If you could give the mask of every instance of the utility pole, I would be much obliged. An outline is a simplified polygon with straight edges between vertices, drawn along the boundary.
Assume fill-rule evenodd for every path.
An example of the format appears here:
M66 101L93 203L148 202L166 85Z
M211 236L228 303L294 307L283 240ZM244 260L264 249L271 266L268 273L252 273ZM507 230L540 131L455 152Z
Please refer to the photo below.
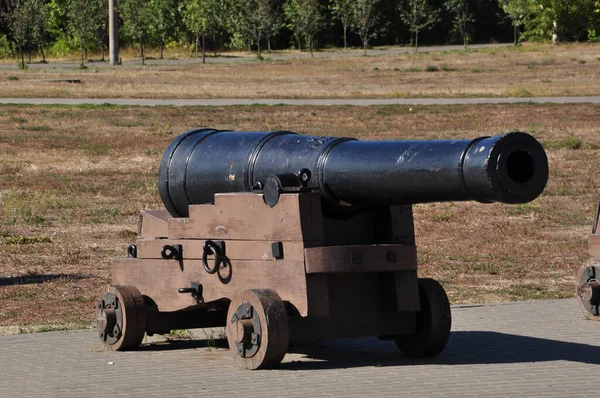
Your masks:
M109 12L109 56L111 65L117 65L119 60L118 55L119 51L118 46L118 25L117 16L115 12L115 6L116 0L108 0Z

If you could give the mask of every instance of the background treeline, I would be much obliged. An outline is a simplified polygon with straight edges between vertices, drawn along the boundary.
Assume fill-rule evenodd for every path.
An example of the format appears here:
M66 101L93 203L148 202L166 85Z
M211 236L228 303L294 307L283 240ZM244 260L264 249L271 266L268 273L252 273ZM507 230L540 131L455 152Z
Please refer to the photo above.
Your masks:
M245 49L257 51L258 57L264 49L285 49L293 47L312 51L320 47L361 46L366 50L369 46L403 44L435 44L516 41L523 40L600 41L600 0L117 0L120 46L137 46L143 61L146 48L151 47L162 59L165 47L188 47L191 51L203 54L221 49ZM34 54L44 58L48 55L61 57L80 51L82 64L92 52L103 59L108 43L108 0L0 0L0 57L20 56L22 64Z

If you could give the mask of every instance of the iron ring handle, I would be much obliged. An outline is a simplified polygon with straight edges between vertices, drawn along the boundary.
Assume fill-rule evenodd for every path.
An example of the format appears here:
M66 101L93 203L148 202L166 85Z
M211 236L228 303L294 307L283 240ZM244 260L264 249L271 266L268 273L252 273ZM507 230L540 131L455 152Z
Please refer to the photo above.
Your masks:
M204 270L209 274L215 274L218 270L220 262L222 261L221 256L220 247L214 242L208 239L203 246L203 251L202 262ZM208 264L208 255L214 255L214 267L210 268Z
M180 257L179 256L179 250L175 247L171 245L165 245L161 250L161 254L162 258L167 260Z

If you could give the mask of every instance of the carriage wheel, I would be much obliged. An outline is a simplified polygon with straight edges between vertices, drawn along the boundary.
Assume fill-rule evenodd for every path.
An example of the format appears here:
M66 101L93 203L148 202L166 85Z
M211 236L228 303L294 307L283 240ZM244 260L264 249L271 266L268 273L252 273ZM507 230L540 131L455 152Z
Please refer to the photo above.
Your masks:
M108 292L103 295L97 303L97 330L99 338L108 350L123 351L134 348L140 345L143 339L146 329L146 315L143 297L137 288L132 286L109 286Z
M267 289L261 290L253 289L239 292L232 297L227 316L227 336L230 350L240 366L250 370L271 368L277 366L283 359L287 351L289 339L288 317L282 300L275 291Z
M600 320L600 268L596 262L595 265L589 265L580 268L577 274L577 285L576 294L579 304L591 314L591 319Z
M448 341L451 327L451 312L448 298L442 286L434 279L419 279L419 290L421 310L417 314L416 332L414 335L402 336L398 336L395 340L397 346L407 357L432 357L438 355L445 347Z

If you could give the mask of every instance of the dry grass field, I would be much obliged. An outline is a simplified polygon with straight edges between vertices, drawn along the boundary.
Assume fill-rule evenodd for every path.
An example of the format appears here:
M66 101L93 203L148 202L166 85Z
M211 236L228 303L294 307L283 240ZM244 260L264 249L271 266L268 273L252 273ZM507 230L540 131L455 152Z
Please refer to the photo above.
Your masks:
M421 275L438 278L445 286L453 303L465 303L573 297L575 272L587 259L587 245L598 186L597 170L600 157L600 105L528 105L493 106L365 107L309 107L279 106L156 108L124 107L0 106L0 297L0 331L20 331L91 326L95 299L109 279L109 258L126 254L126 246L134 240L139 209L162 207L156 188L156 175L162 151L177 134L201 126L229 129L287 129L305 134L354 136L364 139L424 139L469 138L521 129L534 134L547 147L550 163L550 181L544 194L531 204L513 206L499 204L457 203L415 205L415 217Z
M334 54L330 57L310 59L287 59L259 61L248 58L236 61L205 64L184 62L165 65L126 65L116 68L90 63L87 71L74 68L53 68L51 62L46 69L31 69L24 71L0 69L0 97L116 98L391 98L414 97L519 97L600 95L600 44L567 44L559 45L527 44L520 47L500 47L463 51L422 52L415 54L339 57ZM54 79L81 79L81 84L48 82Z

